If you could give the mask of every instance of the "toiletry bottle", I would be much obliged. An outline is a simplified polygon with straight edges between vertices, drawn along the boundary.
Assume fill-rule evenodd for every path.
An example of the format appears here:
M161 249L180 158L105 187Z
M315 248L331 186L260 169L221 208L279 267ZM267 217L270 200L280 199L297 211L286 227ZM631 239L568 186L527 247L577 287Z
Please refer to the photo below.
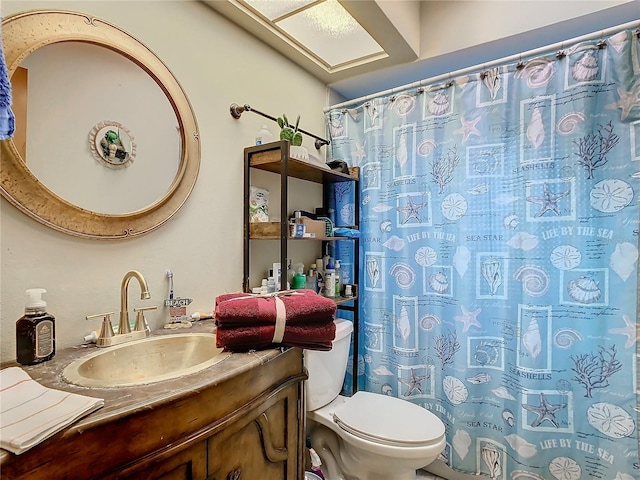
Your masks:
M335 263L335 296L337 297L341 297L342 285L342 272L341 267L340 260L336 260Z
M275 293L276 291L275 281L273 276L269 276L267 280L267 292L265 293Z
M324 275L323 260L324 259L320 258L316 260L317 285L317 290L316 290L318 294L324 294Z
M55 317L46 312L46 302L42 300L42 295L47 290L40 288L26 290L26 296L25 315L16 322L16 338L17 362L23 365L32 365L52 359L55 354Z
M266 279L262 279L260 290L260 294L264 294L268 293L268 280Z
M293 278L295 274L291 259L288 260L287 275L287 283L286 288L287 290L296 287L293 287Z
M256 145L260 145L268 143L274 141L274 135L268 130L267 126L263 124L258 132L256 136L255 143Z
M292 289L304 289L306 286L306 276L304 272L304 263L297 263L295 267L295 273L292 280Z
M320 458L313 448L310 448L309 451L311 462L311 472L315 474L319 478L322 480L326 480L325 479L322 469L321 470L322 463Z
M335 283L335 272L333 260L330 256L324 274L324 291L324 295L331 298L335 297L336 290Z
M306 281L306 288L312 290L317 293L317 275L316 264L314 263L310 265L310 269L309 269Z

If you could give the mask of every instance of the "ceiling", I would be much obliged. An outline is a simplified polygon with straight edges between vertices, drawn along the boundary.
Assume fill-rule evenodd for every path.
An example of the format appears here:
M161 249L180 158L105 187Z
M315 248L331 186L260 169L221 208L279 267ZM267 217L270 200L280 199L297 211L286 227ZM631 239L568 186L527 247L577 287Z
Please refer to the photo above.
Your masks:
M329 86L335 101L354 99L436 76L445 74L536 49L640 19L640 0L510 0L206 0L200 0L205 4L279 52ZM362 28L367 38L344 36L334 29L312 24L292 26L303 14L313 18L312 8L325 6L330 2L342 7ZM367 53L351 52L348 46L369 43L373 50ZM309 37L310 29L327 36L314 46ZM340 22L332 18L332 26ZM353 59L345 58L347 52ZM319 45L320 52L313 50Z

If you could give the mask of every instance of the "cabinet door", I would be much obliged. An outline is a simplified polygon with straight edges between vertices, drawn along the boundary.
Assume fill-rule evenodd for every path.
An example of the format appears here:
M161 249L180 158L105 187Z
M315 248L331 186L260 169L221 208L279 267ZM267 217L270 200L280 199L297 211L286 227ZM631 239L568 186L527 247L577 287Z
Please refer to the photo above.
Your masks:
M298 460L298 385L291 385L251 410L245 415L221 432L208 439L208 480L297 480Z
M201 442L181 452L167 458L160 460L151 462L140 470L132 471L111 478L126 480L202 480L206 479L206 441Z

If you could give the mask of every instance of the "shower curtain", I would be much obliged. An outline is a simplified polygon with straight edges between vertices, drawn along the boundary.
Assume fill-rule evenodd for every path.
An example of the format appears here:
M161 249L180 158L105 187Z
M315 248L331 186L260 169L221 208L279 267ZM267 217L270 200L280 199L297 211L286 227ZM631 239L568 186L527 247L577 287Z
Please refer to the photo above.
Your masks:
M637 373L638 323L638 253L640 174L640 33L620 27L613 35L563 46L562 50L528 57L429 84L425 82L325 112L333 160L341 159L360 168L360 272L350 272L359 285L360 305L358 366L358 389L395 396L422 406L437 415L446 425L446 447L440 458L455 470L502 480L576 480L580 479L631 480L639 478ZM337 190L332 212L338 223L353 211L353 195ZM340 251L347 263L355 252Z

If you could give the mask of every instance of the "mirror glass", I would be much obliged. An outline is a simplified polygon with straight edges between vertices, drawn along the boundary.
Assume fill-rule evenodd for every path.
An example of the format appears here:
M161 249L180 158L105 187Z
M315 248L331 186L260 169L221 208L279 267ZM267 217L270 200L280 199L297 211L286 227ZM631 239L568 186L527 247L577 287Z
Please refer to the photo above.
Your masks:
M176 116L164 93L147 73L127 58L103 47L79 42L65 42L46 46L29 55L19 66L26 69L27 91L26 151L23 157L28 168L45 186L70 203L95 212L111 214L121 214L143 209L166 194L178 171L180 151L180 137ZM120 161L113 153L114 161L109 162L109 155L105 156L100 145L108 131L116 131L127 145L128 161ZM105 125L92 133L93 127L105 124L118 124L123 128L117 129Z
M12 139L0 141L0 194L21 211L45 225L71 235L95 239L124 239L146 234L164 224L183 206L195 183L200 165L199 133L194 113L183 89L164 63L142 43L117 27L103 20L77 12L53 10L31 10L8 16L2 19L2 39L7 69L12 82L13 108L16 118L16 133Z

